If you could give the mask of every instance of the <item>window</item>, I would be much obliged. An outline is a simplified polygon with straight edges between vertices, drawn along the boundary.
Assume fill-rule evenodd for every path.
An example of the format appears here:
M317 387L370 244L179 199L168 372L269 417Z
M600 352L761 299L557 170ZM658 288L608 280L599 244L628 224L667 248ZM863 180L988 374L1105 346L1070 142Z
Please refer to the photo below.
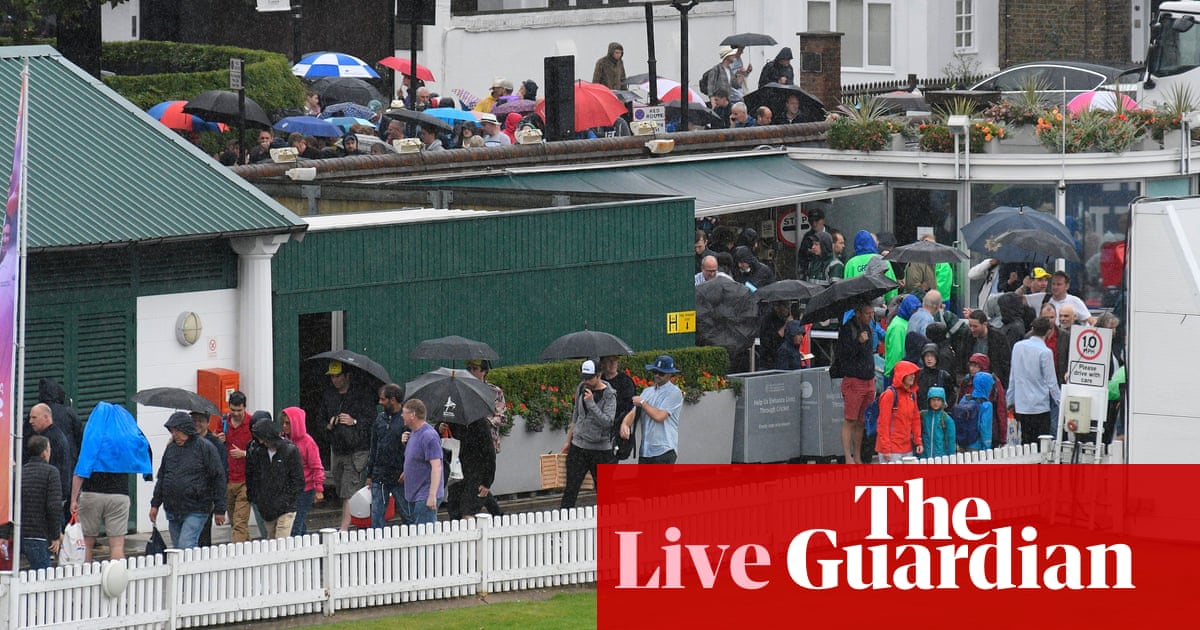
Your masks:
M541 11L550 10L568 10L625 6L631 6L631 0L451 0L451 10L453 15L471 15L479 13L499 13ZM671 0L651 0L651 4L667 4Z
M807 3L806 10L808 31L836 31L844 33L842 44L842 63L844 67L887 67L891 65L891 0L874 2L862 0L815 0Z
M975 52L973 0L956 0L955 15L955 52Z

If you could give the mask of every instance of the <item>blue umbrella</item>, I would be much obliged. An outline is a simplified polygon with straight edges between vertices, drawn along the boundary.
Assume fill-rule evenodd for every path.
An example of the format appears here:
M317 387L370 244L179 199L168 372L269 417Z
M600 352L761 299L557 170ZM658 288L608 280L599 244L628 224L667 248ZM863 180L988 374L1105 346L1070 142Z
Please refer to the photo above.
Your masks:
M364 61L354 56L335 52L320 52L307 55L300 59L292 68L292 74L307 79L314 79L324 77L380 78L378 74Z
M319 117L322 118L329 118L337 116L362 118L369 119L376 115L374 111L364 105L352 102L340 102L324 107Z
M297 132L307 136L340 138L344 133L339 127L329 121L310 116L292 116L281 119L274 124L274 129L286 133Z
M1029 261L1032 255L1028 250L999 242L997 238L1008 232L1015 230L1038 230L1052 234L1066 243L1074 245L1074 238L1066 226L1058 220L1053 213L1040 212L1028 207L1015 207L1001 206L974 220L961 228L965 243L969 249L990 258L995 258L1002 262L1016 262Z
M324 119L328 122L338 126L345 131L349 131L352 126L356 124L365 125L371 127L375 127L375 123L367 119L349 116L337 116Z
M478 125L478 121L474 114L468 111L465 111L454 108L444 107L446 108L435 108L423 110L424 113L443 120L452 125L458 122L465 122Z

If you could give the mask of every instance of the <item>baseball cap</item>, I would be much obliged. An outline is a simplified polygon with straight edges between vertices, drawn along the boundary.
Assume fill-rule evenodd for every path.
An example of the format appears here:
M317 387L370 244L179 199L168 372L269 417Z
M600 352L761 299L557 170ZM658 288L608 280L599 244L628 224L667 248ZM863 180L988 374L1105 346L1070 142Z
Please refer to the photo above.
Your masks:
M1035 267L1032 272L1031 277L1035 279L1041 279L1050 278L1052 275L1043 268L1041 267Z
M325 374L328 375L340 375L343 371L343 366L342 362L335 360L329 362L327 370Z
M581 368L581 378L586 380L596 375L596 367L594 361L590 360L583 361Z

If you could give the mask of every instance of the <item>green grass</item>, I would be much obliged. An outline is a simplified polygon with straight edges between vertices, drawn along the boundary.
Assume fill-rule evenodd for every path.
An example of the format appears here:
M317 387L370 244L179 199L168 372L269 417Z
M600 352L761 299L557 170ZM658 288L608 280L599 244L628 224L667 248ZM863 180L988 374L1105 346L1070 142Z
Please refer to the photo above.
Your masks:
M309 627L321 630L392 630L399 627L411 630L583 630L596 627L596 596L594 592L561 593L544 600L516 601L491 604L482 604L446 610L397 615L374 619L364 619Z

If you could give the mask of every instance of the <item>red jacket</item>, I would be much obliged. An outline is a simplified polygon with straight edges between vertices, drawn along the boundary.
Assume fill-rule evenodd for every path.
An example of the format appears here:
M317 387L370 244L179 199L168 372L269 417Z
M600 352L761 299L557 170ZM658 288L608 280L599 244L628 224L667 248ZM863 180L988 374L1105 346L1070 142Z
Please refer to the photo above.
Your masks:
M881 394L879 400L879 411L875 451L882 454L898 454L914 452L914 444L921 444L922 430L919 409L916 400L917 386L915 379L911 388L906 388L903 383L905 376L916 375L919 369L916 364L906 361L899 361L894 368L893 383L894 390L888 389ZM898 401L894 400L895 395L899 396Z

